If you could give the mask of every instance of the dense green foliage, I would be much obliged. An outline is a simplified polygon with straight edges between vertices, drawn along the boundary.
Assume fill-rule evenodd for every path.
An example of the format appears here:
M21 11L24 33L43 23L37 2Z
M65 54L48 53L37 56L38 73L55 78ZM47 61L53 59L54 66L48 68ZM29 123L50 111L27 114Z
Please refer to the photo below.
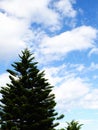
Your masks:
M80 130L82 125L84 124L79 124L79 122L77 121L72 120L70 123L67 122L68 127L67 125L66 130Z
M25 49L19 57L19 61L12 64L13 70L6 70L8 71L10 75L9 77L11 81L11 83L6 86L1 88L2 99L1 100L1 109L0 113L1 121L0 120L1 128L3 130L55 130L55 127L59 124L57 123L53 123L60 117L55 117L59 114L54 110L56 104L55 99L54 101L55 97L53 93L52 95L52 91L53 85L52 87L44 77L44 72L40 72L38 68L37 67L37 62L34 61L35 58L32 55L28 49Z

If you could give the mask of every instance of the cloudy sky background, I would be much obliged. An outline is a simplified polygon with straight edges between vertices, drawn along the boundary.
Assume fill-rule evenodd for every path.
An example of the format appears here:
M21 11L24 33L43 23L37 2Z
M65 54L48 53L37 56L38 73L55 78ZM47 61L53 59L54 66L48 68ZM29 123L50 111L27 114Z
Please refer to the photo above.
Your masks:
M34 54L37 61L39 62L38 67L41 69L45 70L46 76L51 84L55 86L53 90L56 96L56 100L57 104L56 108L59 113L65 114L65 118L62 120L60 128L66 126L66 121L70 121L73 119L77 120L84 124L82 130L98 130L98 1L96 0L39 0L5 0L0 0L0 86L4 86L5 84L9 82L8 73L7 75L6 69L11 68L11 63L17 60L19 54L24 48L28 47Z

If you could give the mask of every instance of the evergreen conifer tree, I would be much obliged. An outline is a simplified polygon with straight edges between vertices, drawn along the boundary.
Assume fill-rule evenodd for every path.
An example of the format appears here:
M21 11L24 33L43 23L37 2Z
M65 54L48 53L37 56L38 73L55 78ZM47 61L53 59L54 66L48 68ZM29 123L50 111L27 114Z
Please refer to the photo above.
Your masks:
M1 107L0 115L1 119L0 120L1 130L47 130L55 130L55 127L60 123L54 123L56 119L60 119L56 117L59 114L55 111L55 107L56 103L54 99L55 99L55 95L51 93L52 91L53 86L52 86L48 83L47 79L44 78L44 71L40 72L38 68L37 67L37 62L34 61L35 58L32 55L28 49L25 49L19 57L20 60L17 62L15 62L12 64L13 70L6 70L10 73L9 77L11 81L6 87L2 87L0 93L1 91L2 96L1 103Z

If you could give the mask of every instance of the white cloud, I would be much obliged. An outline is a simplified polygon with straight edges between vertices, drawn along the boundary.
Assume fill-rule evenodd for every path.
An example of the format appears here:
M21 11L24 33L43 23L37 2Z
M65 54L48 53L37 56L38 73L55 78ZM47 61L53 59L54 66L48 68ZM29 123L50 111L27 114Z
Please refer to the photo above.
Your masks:
M24 37L28 37L24 34L29 32L26 27L27 27L25 23L22 21L20 21L14 18L10 17L9 17L5 14L0 13L0 31L1 29L0 34L0 58L3 59L1 58L5 59L15 57L15 56L19 51L20 50L24 48L25 47L26 47L25 39L27 39Z
M71 17L75 17L77 13L76 10L73 9L72 4L76 3L75 2L75 0L59 0L59 1L55 3L55 6L58 11L64 16Z
M98 64L97 64L93 62L92 62L89 68L88 69L92 71L98 69Z
M63 111L66 111L72 109L73 107L77 107L79 104L80 99L82 99L84 95L85 96L89 91L89 84L86 83L86 82L79 78L69 78L67 81L66 79L64 83L64 80L63 82L60 86L55 88L54 92L56 95L56 101L58 102L57 106L59 110L60 109L62 108Z
M55 2L52 0L28 0L28 2L25 0L14 0L12 1L8 0L4 0L0 2L0 5L1 9L5 10L7 13L16 17L21 18L27 19L28 21L32 21L38 23L42 23L46 25L53 25L54 27L58 25L59 23L60 16L59 13L61 14L62 12L65 16L70 17L74 17L76 16L76 12L73 8L72 6L74 2L73 0L62 0ZM52 3L55 3L55 8L61 12L56 11L55 9L55 11L52 9L48 7L51 6L50 7L54 4ZM51 2L52 5L50 5L50 3Z
M75 71L82 72L87 69L84 65L85 64L70 64L69 67L72 69L74 69L74 71L77 70Z
M0 12L0 59L15 57L18 52L29 44L30 46L30 42L34 39L35 33L34 35L35 30L30 30L31 24L34 23L40 24L44 27L46 27L53 31L61 28L61 18L60 14L65 17L71 18L75 18L77 14L76 10L74 10L72 5L73 5L75 1L71 0L62 0L56 1L54 5L56 9L53 9L49 8L49 2L52 2L52 0L18 0L4 0L0 1L0 6L3 11L4 12ZM97 100L98 90L93 90L90 88L90 84L86 83L84 79L79 78L81 77L76 77L75 73L66 71L66 66L61 66L57 68L48 68L46 72L46 77L50 79L50 83L54 85L58 85L54 91L56 95L56 99L59 103L59 107L62 107L62 109L68 108L72 108L72 106L81 105L82 107L84 106L87 108L91 108L89 101L90 102L91 100L92 108L98 108L98 104ZM37 49L36 53L38 53L40 57L39 60L41 59L41 55L46 59L46 58L50 61L54 60L56 59L61 60L62 56L65 56L68 52L76 50L82 50L90 48L93 48L92 52L97 52L97 49L94 49L95 46L94 41L96 39L97 35L97 31L95 28L88 26L81 26L69 31L67 31L60 34L56 36L51 37L44 35L43 36L43 40L41 44L36 47ZM0 81L1 85L5 86L5 82L9 82L8 75L9 74L4 74L0 75ZM76 67L77 70L81 72L84 68L85 69L83 65L81 65ZM91 68L95 68L94 67L98 68L98 66L94 64L92 64ZM94 94L96 96L93 98ZM46 62L46 60L43 60L44 61Z
M25 19L30 23L32 22L39 23L49 26L47 25L51 26L54 25L54 27L58 26L59 22L59 18L58 13L54 12L53 10L48 8L48 7L50 0L43 0L37 1L39 0L28 0L28 2L25 0L15 0L11 1L7 0L5 0L1 2L1 7L9 14L19 18Z
M62 82L62 81L64 77L60 75L64 74L64 76L66 72L62 71L65 69L66 69L66 65L62 65L58 67L46 67L44 68L45 72L45 77L50 80L48 81L53 85L55 86L56 85Z
M81 99L80 104L83 108L90 109L98 109L98 89L92 89L94 90L90 90L92 91L90 92L86 95L85 95L83 99Z
M88 56L91 56L93 54L98 54L98 48L92 48L92 50L90 51Z
M0 86L2 87L6 86L7 85L5 84L10 82L9 75L8 73L4 73L0 75Z
M93 88L94 86L94 84L92 80L91 82L88 76L88 78L84 76L83 78L79 77L77 70L80 72L84 70L86 74L86 72L90 71L90 69L98 66L92 63L90 66L90 67L87 68L83 65L77 65L76 63L76 67L74 64L74 66L70 64L58 66L59 67L50 67L44 68L46 74L45 77L48 78L50 83L55 86L53 90L53 93L55 93L57 105L56 107L58 110L59 111L63 111L65 113L67 111L71 110L75 108L90 109L97 109L98 107L98 89ZM69 70L68 68L69 66Z
M91 88L91 84L89 82L89 84L84 81L83 80L83 79L77 77L77 78L70 79L65 81L66 82L62 81L64 82L59 86L55 88L54 92L56 96L57 105L57 109L63 111L63 112L66 111L71 110L75 108L91 109L98 109L98 89L95 89Z
M71 72L74 72L78 74L83 74L84 76L85 74L96 71L97 72L98 69L98 64L94 62L91 62L89 66L86 66L85 63L82 64L69 64L67 66L69 66L69 68ZM98 77L97 75L97 73L94 75L92 74L92 76L95 79ZM88 76L89 77L89 76ZM93 76L94 76L94 77Z
M85 66L81 64L81 65L77 67L77 69L80 73L81 72L85 69Z
M83 26L76 28L70 31L66 31L66 32L60 34L60 35L52 37L48 37L48 36L44 39L40 47L41 48L41 52L44 54L53 55L51 56L55 55L53 56L58 55L60 58L60 56L65 55L69 52L75 50L82 50L90 48L92 48L96 45L94 45L94 40L96 39L97 35L97 30L92 27L88 26Z
M32 23L40 24L42 25L41 32L42 30L43 32L42 27L43 29L47 27L49 30L53 31L57 30L61 28L61 18L59 12L49 7L50 2L54 3L53 2L55 1L49 0L27 0L29 1L23 0L12 0L14 1L8 0L2 0L4 1L0 1L0 7L2 11L0 13L0 35L0 57L2 57L5 59L9 58L16 56L17 52L18 54L20 49L21 50L28 45L28 41L30 45L30 42L35 39L36 39L36 37L34 33L36 31L34 28L32 32L32 30L33 25L31 28ZM63 4L59 4L63 2L66 9L65 13L68 14L69 11L71 13L66 17L73 17L73 14L75 17L75 11L72 7L73 2L71 1L66 0L61 2L60 1L56 2L58 3L58 7L55 7L59 9L60 9ZM64 12L64 10L61 11ZM63 20L63 17L62 18ZM39 31L38 32L39 34Z

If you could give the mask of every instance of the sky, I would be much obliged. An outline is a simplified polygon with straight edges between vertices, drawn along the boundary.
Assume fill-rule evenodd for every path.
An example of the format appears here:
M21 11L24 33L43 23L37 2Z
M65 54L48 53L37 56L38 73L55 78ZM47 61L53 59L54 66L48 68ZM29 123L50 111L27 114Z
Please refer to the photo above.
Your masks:
M37 62L39 62L38 66L40 70L45 70L45 78L54 86L53 91L56 97L55 99L57 103L56 108L57 112L65 115L64 119L60 123L59 128L66 127L66 122L70 122L73 119L80 122L80 124L84 124L81 130L98 130L98 0L27 0L0 0L0 86L5 86L6 83L10 82L6 68L14 69L10 66L13 62L18 60L18 56L24 48L28 47L34 55Z

